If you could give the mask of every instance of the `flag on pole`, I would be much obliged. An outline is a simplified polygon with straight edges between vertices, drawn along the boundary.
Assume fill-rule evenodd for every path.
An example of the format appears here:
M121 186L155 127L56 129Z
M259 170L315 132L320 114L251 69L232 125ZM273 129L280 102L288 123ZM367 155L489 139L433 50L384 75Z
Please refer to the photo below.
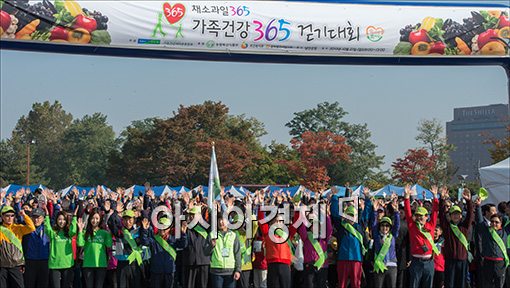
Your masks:
M208 207L212 209L213 207L213 202L220 193L221 188L220 187L220 182L215 152L214 141L212 144L212 150L211 159L210 170L208 188Z

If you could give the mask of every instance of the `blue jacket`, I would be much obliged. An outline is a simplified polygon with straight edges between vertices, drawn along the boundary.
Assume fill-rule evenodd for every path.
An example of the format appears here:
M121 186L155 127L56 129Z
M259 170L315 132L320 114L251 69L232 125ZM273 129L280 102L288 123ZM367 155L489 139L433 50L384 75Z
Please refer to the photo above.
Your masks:
M23 251L25 259L30 260L48 260L49 256L49 252L50 240L47 236L44 231L44 225L40 225L39 227L36 227L36 230L29 234L24 236L22 240Z
M362 247L360 241L353 235L349 232L341 225L342 219L339 213L339 205L338 196L334 195L331 200L331 215L334 226L337 230L336 237L338 242L338 246L337 261L356 261L361 262L363 259L362 251ZM364 236L364 230L361 224L355 223L354 222L353 227ZM367 223L366 219L362 219L361 223ZM366 237L363 237L363 241L366 242ZM365 242L364 244L366 248L367 247Z
M392 236L393 236L389 250L384 259L384 263L392 262L397 263L397 257L395 247L395 239L398 238L400 226L400 216L398 212L395 212L393 219L393 224L391 232ZM384 242L381 235L379 231L378 223L376 213L378 212L374 212L373 225L372 231L374 242L374 246L375 258L382 247Z
M150 266L151 264L151 272L159 274L167 274L175 272L175 264L173 259L168 252L166 252L158 242L154 238L154 234L152 228L147 229L140 228L140 237L142 245L150 247L151 253ZM179 248L183 249L187 247L188 243L186 234L182 233L181 238L177 239L171 235L167 241L174 249Z

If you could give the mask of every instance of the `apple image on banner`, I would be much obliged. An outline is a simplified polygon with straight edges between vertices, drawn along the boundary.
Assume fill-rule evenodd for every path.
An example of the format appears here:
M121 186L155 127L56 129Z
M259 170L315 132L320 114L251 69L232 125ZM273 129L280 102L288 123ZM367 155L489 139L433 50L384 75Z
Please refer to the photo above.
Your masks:
M170 24L174 24L178 22L184 17L186 9L184 5L180 3L178 3L173 6L172 6L167 2L163 4L163 8L164 14L166 18Z

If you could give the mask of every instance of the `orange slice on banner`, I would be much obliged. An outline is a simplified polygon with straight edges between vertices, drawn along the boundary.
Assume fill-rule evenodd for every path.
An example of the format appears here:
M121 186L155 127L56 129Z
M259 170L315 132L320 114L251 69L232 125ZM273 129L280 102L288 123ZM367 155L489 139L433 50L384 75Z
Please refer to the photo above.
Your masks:
M74 17L75 17L78 15L83 13L81 6L75 1L73 0L65 0L64 5L64 6L69 13Z

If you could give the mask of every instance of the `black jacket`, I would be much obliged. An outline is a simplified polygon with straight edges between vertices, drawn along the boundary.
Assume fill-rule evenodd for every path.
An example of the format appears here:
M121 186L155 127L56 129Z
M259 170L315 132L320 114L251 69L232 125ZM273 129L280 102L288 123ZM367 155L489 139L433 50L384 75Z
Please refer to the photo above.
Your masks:
M187 234L188 245L182 252L182 265L188 266L195 265L210 265L210 255L206 255L204 248L207 246L207 240L202 237L202 236L192 229L188 229Z

